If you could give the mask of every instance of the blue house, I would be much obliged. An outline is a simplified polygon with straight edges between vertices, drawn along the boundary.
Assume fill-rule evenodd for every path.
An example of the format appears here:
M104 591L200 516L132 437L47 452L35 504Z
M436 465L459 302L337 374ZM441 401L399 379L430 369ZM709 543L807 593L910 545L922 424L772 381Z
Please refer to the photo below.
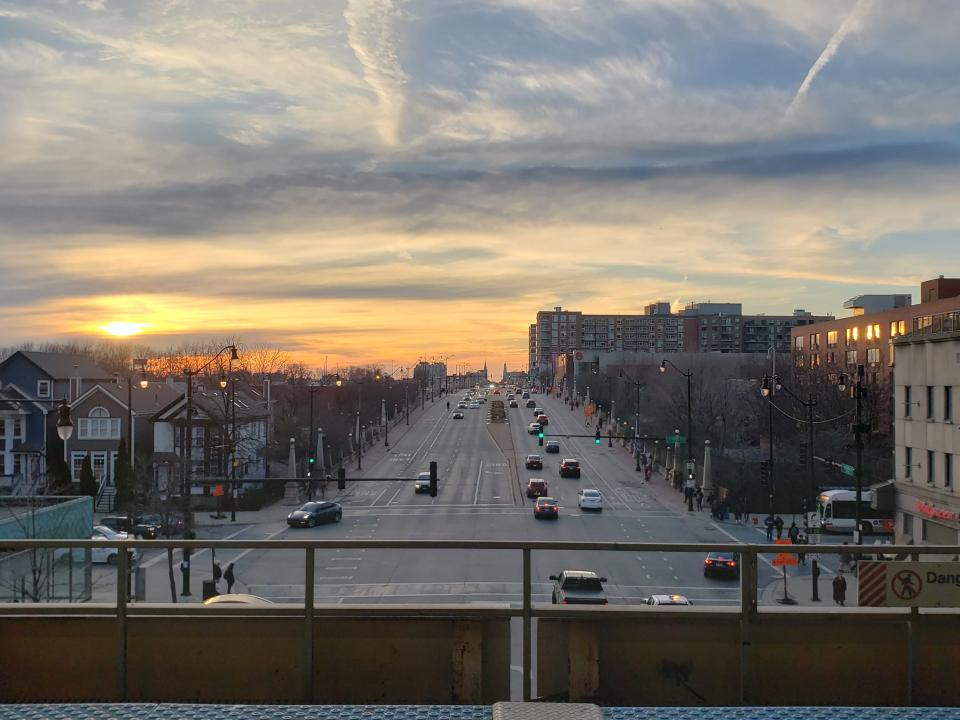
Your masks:
M56 450L70 463L68 450L56 434L57 407L62 399L72 403L100 383L110 383L115 380L110 373L99 366L90 356L49 352L17 351L0 363L0 397L4 399L5 417L0 422L4 427L2 436L9 439L4 445L5 452L4 469L17 469L12 478L13 493L20 494L28 490L34 492L45 486L48 450Z

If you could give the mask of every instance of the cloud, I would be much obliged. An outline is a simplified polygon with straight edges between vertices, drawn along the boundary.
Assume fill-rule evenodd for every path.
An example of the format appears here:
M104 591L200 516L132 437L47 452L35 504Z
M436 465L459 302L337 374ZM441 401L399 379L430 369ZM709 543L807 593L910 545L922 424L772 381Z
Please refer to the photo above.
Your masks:
M815 62L808 71L786 111L785 116L789 118L793 115L797 108L803 101L816 77L834 56L843 42L850 33L858 30L862 24L864 18L873 4L873 0L858 0L847 17L831 37L826 46Z
M397 15L394 0L348 0L343 15L349 29L348 38L350 46L362 66L364 78L376 96L378 113L377 126L383 141L389 145L395 145L399 139L401 117L404 107L404 89L407 79L398 59L397 38L391 26Z

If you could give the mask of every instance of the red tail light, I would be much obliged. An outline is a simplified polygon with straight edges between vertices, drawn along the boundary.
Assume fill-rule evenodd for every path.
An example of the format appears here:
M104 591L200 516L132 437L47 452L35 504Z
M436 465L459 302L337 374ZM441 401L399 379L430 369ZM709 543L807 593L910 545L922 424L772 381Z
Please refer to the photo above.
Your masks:
M565 598L561 600L561 604L568 604L568 602L566 598Z
M712 565L714 561L711 559L705 559L704 562L704 564L708 565Z

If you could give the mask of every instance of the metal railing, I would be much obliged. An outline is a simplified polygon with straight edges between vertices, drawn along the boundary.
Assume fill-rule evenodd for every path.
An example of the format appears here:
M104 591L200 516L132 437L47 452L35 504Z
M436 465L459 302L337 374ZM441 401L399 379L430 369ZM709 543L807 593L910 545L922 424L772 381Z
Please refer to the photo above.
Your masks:
M960 553L960 545L942 546L890 545L796 545L774 544L547 541L421 540L269 540L249 541L227 540L70 540L66 539L0 540L0 551L21 551L37 548L118 548L116 601L114 606L59 603L21 604L0 604L0 615L113 615L117 618L116 643L118 656L116 676L119 697L127 698L127 614L195 613L195 603L184 606L149 604L139 608L129 604L127 583L119 580L130 573L128 554L123 548L149 549L302 550L304 554L304 603L256 607L209 608L210 614L293 615L304 621L305 694L313 701L314 648L313 624L319 607L323 616L455 617L522 618L523 648L522 675L524 701L532 698L532 618L570 616L595 620L611 615L610 607L556 607L532 602L532 552L599 551L639 553L686 553L731 552L740 554L740 603L736 611L745 629L758 617L758 556L767 554L828 555L884 555L918 560L920 555L954 556ZM329 549L482 550L509 550L522 552L522 602L520 607L482 606L459 604L331 605L314 603L314 588L316 551ZM637 613L661 612L665 609L642 606L617 606L616 616L620 618ZM918 609L889 609L893 612L906 611L914 615ZM732 612L734 608L723 606L723 611Z

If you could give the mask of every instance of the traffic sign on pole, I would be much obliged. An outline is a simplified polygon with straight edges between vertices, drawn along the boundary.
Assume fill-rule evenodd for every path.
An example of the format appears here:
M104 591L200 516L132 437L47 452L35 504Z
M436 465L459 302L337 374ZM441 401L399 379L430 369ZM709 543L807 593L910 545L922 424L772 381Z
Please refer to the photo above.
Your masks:
M855 470L854 466L847 464L841 464L840 469L841 473L851 477L855 476Z
M686 436L674 435L676 436L667 436L664 441L668 444L686 444Z

